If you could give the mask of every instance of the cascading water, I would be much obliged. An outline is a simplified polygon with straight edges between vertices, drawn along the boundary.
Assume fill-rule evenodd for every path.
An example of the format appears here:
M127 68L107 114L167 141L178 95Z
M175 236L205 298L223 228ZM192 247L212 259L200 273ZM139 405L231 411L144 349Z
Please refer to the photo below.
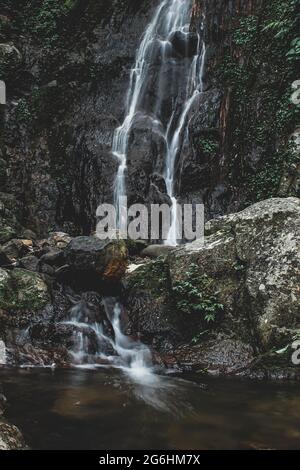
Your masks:
M151 353L148 347L141 342L133 339L123 334L121 324L122 306L114 297L107 297L102 300L106 318L111 328L110 334L103 321L103 317L99 318L91 313L86 302L78 301L71 310L67 320L61 324L72 329L72 338L69 352L73 365L82 368L112 367L122 371L129 380L132 387L132 392L140 399L161 410L170 411L171 407L169 402L170 395L176 397L177 389L168 377L161 376L154 373ZM175 402L172 398L171 403Z
M191 24L193 0L163 0L157 9L144 35L136 56L136 61L130 75L130 82L127 94L125 118L123 124L117 128L114 134L112 151L119 161L119 166L115 182L114 201L118 216L118 226L122 223L119 203L122 196L126 196L126 177L129 137L134 125L136 116L140 113L151 117L154 128L160 127L166 144L165 169L163 176L165 180L167 193L172 203L172 220L166 243L172 245L176 245L177 200L176 195L176 162L180 153L186 133L190 114L198 96L203 92L203 77L206 51L202 31L196 35L197 43L192 55L189 50L189 43L191 39ZM150 71L157 66L158 56L160 64L157 69L157 75L155 99L149 100L149 93L153 88ZM168 87L174 88L172 109L168 112L164 103L164 96ZM179 59L174 52L174 38L180 34L179 40L183 42L185 50ZM181 73L176 73L178 62L184 62Z
M122 332L121 321L122 308L115 298L103 298L103 304L107 319L112 328L111 335L104 329L103 318L98 318L90 314L88 305L84 302L80 301L73 306L69 314L69 318L61 324L72 327L73 333L72 344L69 351L74 365L81 367L94 367L106 365L116 367L121 369L136 377L151 374L151 369L152 363L150 350L144 344L139 341L135 341Z

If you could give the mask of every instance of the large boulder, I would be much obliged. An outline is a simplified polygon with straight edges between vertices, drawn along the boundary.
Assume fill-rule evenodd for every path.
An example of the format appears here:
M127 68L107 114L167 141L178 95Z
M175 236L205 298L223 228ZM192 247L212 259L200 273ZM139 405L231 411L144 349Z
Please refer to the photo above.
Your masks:
M81 236L73 239L68 245L65 251L65 259L67 264L73 271L82 272L86 272L94 274L100 279L107 280L120 280L125 273L127 268L128 252L126 244L123 240L101 240L96 237Z
M206 235L204 244L199 240L173 250L163 262L164 274L161 267L153 268L153 261L148 266L149 277L144 265L127 276L128 286L127 302L130 332L137 330L164 355L172 350L173 361L182 364L208 370L214 373L225 373L245 374L245 370L254 374L254 369L261 368L268 357L267 368L264 372L267 376L278 367L280 377L298 373L291 360L291 344L300 334L300 201L296 198L274 198L256 204L238 213L218 218L206 224ZM162 333L156 324L156 331L152 330L157 316L163 317L169 325L162 341ZM209 322L199 321L202 314ZM157 343L159 335L161 340ZM165 349L166 342L169 346Z

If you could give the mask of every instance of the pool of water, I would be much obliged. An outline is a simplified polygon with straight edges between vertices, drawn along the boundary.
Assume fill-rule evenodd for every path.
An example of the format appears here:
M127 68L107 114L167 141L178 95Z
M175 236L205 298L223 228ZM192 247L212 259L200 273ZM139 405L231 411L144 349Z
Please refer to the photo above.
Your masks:
M299 385L284 385L201 378L194 377L152 376L141 381L116 370L60 370L54 371L43 369L23 370L1 369L0 381L10 404L6 414L7 418L21 429L29 446L34 449L121 449L173 449L300 449L300 412Z

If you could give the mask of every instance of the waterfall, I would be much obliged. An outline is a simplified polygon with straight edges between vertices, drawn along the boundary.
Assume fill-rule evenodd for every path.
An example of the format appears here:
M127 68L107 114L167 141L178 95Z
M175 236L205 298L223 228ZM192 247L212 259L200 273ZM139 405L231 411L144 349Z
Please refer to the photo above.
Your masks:
M152 362L152 356L149 348L140 341L126 336L122 330L122 306L115 297L104 297L103 302L103 307L106 315L105 319L90 312L88 304L80 300L72 307L66 320L60 324L72 330L72 337L69 344L69 353L72 366L85 369L108 368L114 368L122 372L130 385L132 392L137 398L162 411L172 411L172 403L178 402L178 388L169 377L157 374ZM107 320L111 328L110 334L103 323ZM180 402L180 409L184 408L185 404Z
M126 195L126 177L129 137L134 126L135 118L139 113L150 116L154 125L162 128L166 145L165 168L163 176L165 180L167 193L172 203L172 221L166 243L176 246L176 235L177 205L175 181L176 173L176 162L180 153L186 133L190 115L197 98L203 90L203 76L206 51L202 31L197 36L197 43L194 53L190 57L189 44L191 37L192 0L163 0L157 8L151 21L147 28L137 52L135 65L131 71L129 87L127 92L125 118L121 126L116 129L114 133L112 151L119 162L114 191L114 201L117 213L117 219L119 227L122 223L119 202L121 197ZM157 67L157 79L155 98L150 104L149 96L152 85L149 75L153 67ZM172 87L174 91L174 97L171 110L168 114L164 104L164 96L168 87ZM179 39L183 44L185 51L178 58L174 52L174 42L176 35L180 35ZM179 63L185 63L180 75L175 73ZM161 63L157 66L158 56Z
M79 367L93 367L112 366L121 369L135 378L142 377L146 377L152 375L151 367L152 365L151 353L148 347L139 341L134 340L124 334L121 325L122 306L114 297L107 297L103 299L103 306L106 313L106 318L111 326L113 334L109 335L104 330L103 319L94 317L90 314L88 305L80 301L71 308L68 319L62 322L63 325L71 326L73 331L72 336L72 344L69 350L72 363Z

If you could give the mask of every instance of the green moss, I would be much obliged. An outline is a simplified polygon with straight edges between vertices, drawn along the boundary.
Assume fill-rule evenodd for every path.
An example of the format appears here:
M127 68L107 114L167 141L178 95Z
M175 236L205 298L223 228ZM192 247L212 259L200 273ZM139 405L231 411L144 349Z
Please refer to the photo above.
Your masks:
M60 34L64 29L64 23L70 11L76 4L78 0L44 0L36 7L36 2L32 4L29 2L32 9L32 14L28 15L24 25L38 40L43 41L44 44L49 46L56 42L59 38Z
M43 307L49 300L47 286L39 275L39 274L21 269L15 269L10 272L0 269L0 308L1 308L10 312L29 311L37 310Z
M0 244L3 244L10 240L16 236L16 232L15 229L10 226L6 225L2 226L1 224L0 231Z
M219 147L219 142L217 142L215 138L211 137L204 138L204 137L200 139L199 144L200 151L204 153L205 155L209 156L213 156L218 151Z

